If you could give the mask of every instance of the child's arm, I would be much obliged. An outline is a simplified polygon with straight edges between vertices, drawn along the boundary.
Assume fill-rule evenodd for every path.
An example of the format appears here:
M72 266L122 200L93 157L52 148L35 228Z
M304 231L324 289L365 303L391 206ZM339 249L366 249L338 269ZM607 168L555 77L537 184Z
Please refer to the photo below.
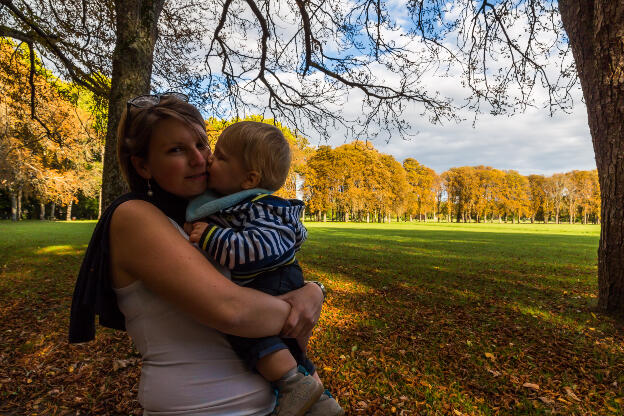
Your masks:
M278 217L272 216L263 211L265 215L257 215L248 222L243 230L220 227L214 224L199 222L194 223L190 236L190 241L198 244L200 248L222 265L235 272L260 271L264 267L274 266L290 259L298 247L297 243L299 239L297 234L302 232L296 230L293 225L284 224Z
M307 230L303 224L299 221L296 221L295 228L295 242L294 247L295 251L298 251L303 243L307 238Z

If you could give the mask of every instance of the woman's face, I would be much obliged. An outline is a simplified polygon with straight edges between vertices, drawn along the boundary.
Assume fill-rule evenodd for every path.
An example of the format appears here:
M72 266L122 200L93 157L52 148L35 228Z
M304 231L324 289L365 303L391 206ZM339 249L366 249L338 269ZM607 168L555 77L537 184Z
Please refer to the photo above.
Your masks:
M158 122L154 128L150 142L148 156L143 163L147 177L157 182L160 187L169 192L180 197L189 198L199 195L207 189L206 170L206 159L211 153L209 146L203 142L190 128L183 123L175 119L169 118Z

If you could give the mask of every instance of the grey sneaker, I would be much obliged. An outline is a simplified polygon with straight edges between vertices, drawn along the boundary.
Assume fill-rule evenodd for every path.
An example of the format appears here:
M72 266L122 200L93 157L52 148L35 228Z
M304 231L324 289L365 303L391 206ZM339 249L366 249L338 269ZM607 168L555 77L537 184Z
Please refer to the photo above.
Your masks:
M281 380L276 384L279 390L276 407L273 414L277 416L304 416L309 408L315 404L323 392L323 387L311 376L297 372L297 373L289 377L285 380Z
M341 416L345 414L344 410L340 406L336 400L332 397L328 390L325 390L318 400L312 406L306 414L305 412L305 416Z

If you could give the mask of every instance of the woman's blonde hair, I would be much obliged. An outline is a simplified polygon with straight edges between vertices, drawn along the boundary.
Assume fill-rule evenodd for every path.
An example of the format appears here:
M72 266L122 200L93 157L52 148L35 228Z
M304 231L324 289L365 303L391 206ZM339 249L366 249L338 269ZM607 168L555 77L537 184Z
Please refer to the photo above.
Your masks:
M197 108L191 104L171 96L162 96L159 103L151 107L141 108L129 106L122 114L117 133L117 151L119 164L124 178L132 191L139 192L146 190L146 180L137 173L131 162L131 157L135 156L143 158L147 158L149 146L155 125L160 121L171 118L179 121L187 126L208 146L208 141L204 119ZM128 108L131 112L128 118Z
M277 127L260 122L248 121L241 121L228 126L219 136L218 144L228 150L232 156L240 158L245 169L249 171L253 170L258 172L261 178L258 187L272 191L278 190L284 183L288 175L291 162L291 152L289 144L282 133Z

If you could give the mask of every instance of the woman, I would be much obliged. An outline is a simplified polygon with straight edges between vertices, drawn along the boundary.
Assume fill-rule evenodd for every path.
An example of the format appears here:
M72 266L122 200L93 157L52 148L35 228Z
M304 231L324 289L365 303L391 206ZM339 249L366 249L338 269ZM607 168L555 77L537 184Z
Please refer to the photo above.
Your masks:
M269 384L258 375L248 371L220 332L247 337L260 337L279 334L306 339L319 316L323 295L320 286L309 284L280 298L270 296L233 284L208 263L201 253L187 242L179 227L183 224L186 201L206 190L206 159L210 154L203 119L197 109L186 102L185 97L175 93L167 93L161 96L142 96L129 101L118 130L118 151L120 167L132 191L113 202L100 219L88 248L75 289L70 324L70 342L81 342L94 338L94 315L99 315L100 324L126 330L144 359L138 397L147 415L267 415L273 410L274 400Z

